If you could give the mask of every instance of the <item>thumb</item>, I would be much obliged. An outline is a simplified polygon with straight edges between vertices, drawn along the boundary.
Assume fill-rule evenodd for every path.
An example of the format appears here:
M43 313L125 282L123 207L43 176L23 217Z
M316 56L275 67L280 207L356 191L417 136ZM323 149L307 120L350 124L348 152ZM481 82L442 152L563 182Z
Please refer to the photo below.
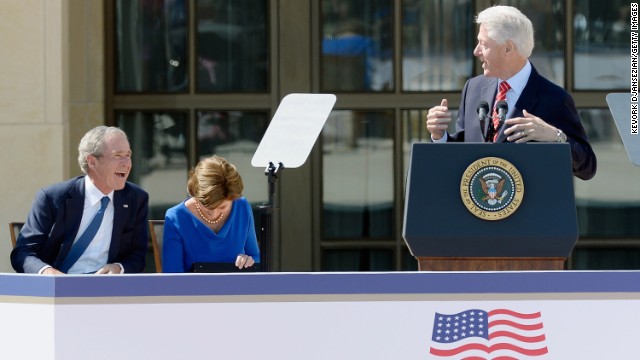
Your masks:
M448 100L446 99L442 99L441 103L440 105L444 107L448 107Z
M523 113L524 117L532 117L534 116L527 111L528 110L523 109Z

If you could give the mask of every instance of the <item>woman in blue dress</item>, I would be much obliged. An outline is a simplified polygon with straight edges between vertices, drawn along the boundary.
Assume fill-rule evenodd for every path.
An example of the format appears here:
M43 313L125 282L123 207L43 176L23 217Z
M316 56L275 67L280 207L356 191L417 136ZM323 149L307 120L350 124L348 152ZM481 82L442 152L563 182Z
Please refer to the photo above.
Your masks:
M235 166L219 156L212 156L199 162L189 175L187 189L190 197L166 211L163 238L163 272L190 272L194 262L220 262L233 263L239 268L249 267L260 262L260 257L251 207L247 199L242 196L243 186L242 179Z

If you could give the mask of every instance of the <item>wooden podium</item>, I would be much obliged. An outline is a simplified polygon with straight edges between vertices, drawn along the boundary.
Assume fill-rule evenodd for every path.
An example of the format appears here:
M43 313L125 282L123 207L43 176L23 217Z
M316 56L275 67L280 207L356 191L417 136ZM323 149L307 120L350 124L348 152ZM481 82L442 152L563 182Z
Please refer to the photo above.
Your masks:
M406 190L403 236L411 254L417 259L420 271L495 271L562 270L578 238L578 230L569 144L529 143L524 144L498 143L494 144L472 143L413 143Z
M566 259L565 257L552 258L534 257L426 257L417 257L419 270L422 271L502 271L547 270L563 270Z

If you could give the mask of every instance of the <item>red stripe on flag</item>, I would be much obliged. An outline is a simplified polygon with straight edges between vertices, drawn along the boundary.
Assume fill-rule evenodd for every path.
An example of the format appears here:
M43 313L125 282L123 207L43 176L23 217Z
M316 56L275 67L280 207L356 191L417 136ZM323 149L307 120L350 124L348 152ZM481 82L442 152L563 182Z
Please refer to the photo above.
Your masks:
M499 315L508 315L524 319L530 319L537 318L541 317L541 313L539 312L527 314L523 313L521 313L506 309L496 309L488 312L488 316Z
M500 356L492 359L493 360L520 360L518 359L513 357L507 356ZM472 357L467 357L460 359L463 360L488 360L484 357L470 356Z
M503 325L507 325L518 329L525 330L538 330L543 328L543 324L541 323L526 325L507 320L496 320L494 321L490 321L488 324L490 328L494 326Z
M497 331L490 334L488 338L491 340L498 337L506 337L510 338L515 339L522 342L529 343L541 342L546 339L545 335L533 336L529 337L506 331Z
M508 350L529 356L540 356L548 353L547 347L536 349L525 349L512 344L502 343L495 344L488 346L476 343L473 343L446 350L430 347L430 354L437 356L454 356L466 351L478 350L488 353L500 350Z

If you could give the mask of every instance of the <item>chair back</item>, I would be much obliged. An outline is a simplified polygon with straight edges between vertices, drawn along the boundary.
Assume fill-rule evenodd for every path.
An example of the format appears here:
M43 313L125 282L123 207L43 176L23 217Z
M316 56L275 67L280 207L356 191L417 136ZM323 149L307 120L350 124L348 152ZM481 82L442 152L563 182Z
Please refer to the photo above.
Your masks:
M10 232L10 237L12 245L12 247L15 247L18 236L21 229L24 224L24 222L9 222Z
M162 250L163 238L164 220L149 220L149 230L151 239L151 243L154 257L155 268L157 273L162 273Z

